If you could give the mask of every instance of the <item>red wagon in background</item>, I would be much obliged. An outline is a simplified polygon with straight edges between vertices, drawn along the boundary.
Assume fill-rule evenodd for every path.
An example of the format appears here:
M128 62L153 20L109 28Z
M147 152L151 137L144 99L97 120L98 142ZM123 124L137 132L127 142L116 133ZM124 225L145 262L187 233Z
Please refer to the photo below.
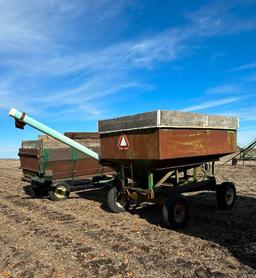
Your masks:
M49 194L49 197L53 200L61 200L66 199L71 191L80 190L95 185L91 182L97 183L101 180L105 180L106 175L113 175L113 170L108 167L102 166L99 162L83 153L60 142L47 135L41 135L37 140L23 141L18 154L20 158L20 166L23 172L23 180L30 182L33 193L38 196L43 196ZM99 134L95 132L66 132L65 135L95 151L100 152L100 141Z

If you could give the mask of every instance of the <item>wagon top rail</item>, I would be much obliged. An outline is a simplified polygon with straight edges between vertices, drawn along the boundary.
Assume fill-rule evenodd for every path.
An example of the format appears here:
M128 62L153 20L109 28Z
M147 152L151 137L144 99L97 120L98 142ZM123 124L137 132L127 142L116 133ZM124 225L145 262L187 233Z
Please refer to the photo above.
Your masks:
M125 131L132 130L140 129L157 128L183 128L190 129L188 128L205 129L216 129L233 130L237 130L239 126L239 119L236 117L215 115L203 114L187 112L167 110L159 110L155 111L142 113L134 115L115 118L106 120L102 120L98 122L98 129L99 133L105 133Z

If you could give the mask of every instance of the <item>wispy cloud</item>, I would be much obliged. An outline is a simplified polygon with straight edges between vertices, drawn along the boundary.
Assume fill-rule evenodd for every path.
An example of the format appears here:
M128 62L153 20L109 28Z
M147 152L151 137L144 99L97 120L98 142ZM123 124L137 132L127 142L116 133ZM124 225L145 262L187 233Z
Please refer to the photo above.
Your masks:
M246 81L252 82L256 81L256 74L254 74L250 75L250 76L246 78Z
M213 55L212 56L210 59L210 62L213 63L214 63L222 57L227 55L227 52L219 52L217 53L216 53Z
M256 122L256 106L251 106L253 107L243 108L238 108L235 110L236 115L244 122ZM223 114L230 114L235 111L228 110L229 111L223 111ZM256 134L256 129L255 132Z
M219 85L221 86L211 87L213 88L208 88L205 92L210 95L221 94L228 94L241 92L241 87L236 85Z
M132 5L134 1L94 0L84 1L80 0L68 1L47 0L43 1L15 0L6 1L0 0L1 7L0 14L0 44L1 66L9 76L13 76L0 91L2 99L1 108L5 108L15 105L33 113L53 113L54 108L64 115L72 115L75 109L79 115L84 115L85 109L89 115L99 116L109 96L116 95L126 90L135 89L139 92L147 90L151 86L145 81L139 81L134 73L139 70L152 70L159 64L175 62L185 57L195 50L191 46L199 44L205 38L235 34L256 29L256 21L253 16L240 19L232 12L232 8L239 2L217 1L198 10L184 13L188 23L178 26L169 28L157 33L152 32L145 36L138 36L129 40L118 41L114 38L103 42L102 38L106 38L105 32L111 37L113 28L117 26L123 12L127 5ZM237 101L235 97L231 97L188 107L192 110L197 110L209 108ZM236 87L229 86L222 86L209 89L208 94L233 93ZM78 21L86 27L82 30L78 31L76 27Z
M59 91L49 96L45 96L37 97L30 100L37 107L46 107L48 116L52 116L55 114L63 119L67 119L71 115L80 117L80 120L84 120L84 118L91 119L96 119L100 117L105 113L108 102L108 98L115 94L120 93L118 94L126 93L130 90L135 88L138 89L138 88L147 90L148 88L135 82L127 81L121 79L122 81L117 83L117 81L115 85L112 84L112 79L107 77L101 77L90 80L75 88L67 90ZM42 113L43 111L39 109L37 113ZM51 112L56 111L58 112Z
M124 8L130 5L130 1L121 0L117 2L112 0L100 0L96 1L90 0L85 1L81 0L76 0L72 1L64 0L60 1L56 0L40 0L36 1L22 0L12 0L8 1L0 0L1 9L0 12L0 52L3 51L7 52L14 51L17 53L28 53L33 54L38 53L42 54L46 53L50 54L54 49L56 55L58 51L63 51L67 45L71 44L74 39L79 40L76 29L77 25L76 21L84 22L87 26L80 35L84 42L89 42L89 36L86 40L86 36L91 35L101 24L108 25L112 18L121 13Z
M232 103L237 102L243 98L241 97L229 97L231 98L226 98L215 100L205 102L195 105L189 106L181 110L184 111L196 111L205 109L210 108L222 106L227 104L231 104Z
M27 74L43 74L57 76L71 74L79 71L94 72L100 69L130 69L131 67L146 68L151 68L157 63L169 62L185 57L191 50L191 42L205 38L219 36L228 35L248 31L248 26L241 20L235 17L226 17L232 7L238 4L235 0L232 5L227 5L226 1L217 1L216 4L207 5L197 11L186 13L186 17L189 19L188 24L169 29L149 36L145 38L138 38L119 43L115 43L110 46L101 48L96 50L86 49L82 52L69 53L71 52L64 49L60 39L56 43L49 33L46 37L45 43L48 41L53 41L53 45L58 45L58 51L56 51L46 59L37 57L33 59L20 59L16 57L15 60L8 61L8 65L15 66L25 69ZM249 30L256 28L256 18L247 18L250 27ZM54 19L60 21L68 8L59 9L60 13ZM89 19L97 21L99 15L92 13ZM59 38L58 34L63 32L65 26L58 31L50 31ZM104 4L98 5L94 10L100 11L104 10ZM119 4L112 16L121 10L122 5ZM29 45L36 44L32 41L28 40ZM236 21L235 26L240 26L234 29L234 21ZM32 40L37 37L31 34ZM108 10L113 8L113 2ZM32 33L39 33L38 29ZM65 48L69 45L66 41ZM41 47L45 48L43 42ZM90 9L86 10L90 14ZM15 45L20 45L18 41ZM114 1L106 1L110 3ZM36 63L39 59L40 63Z
M194 25L198 27L198 31L205 36L220 36L233 35L242 32L254 30L256 26L256 16L250 16L252 17L237 15L234 11L235 8L241 8L247 7L254 3L250 1L246 0L242 2L238 0L233 0L232 2L223 0L212 1L210 4L203 6L200 10L185 13L185 16L194 23Z
M245 64L237 67L232 68L227 70L227 72L235 72L251 69L255 69L256 67L256 63L247 63L249 64Z
M16 65L27 70L28 74L35 75L41 74L45 75L58 76L68 75L82 71L88 74L92 74L99 71L105 72L110 70L114 71L119 70L128 71L133 68L151 68L155 63L166 62L177 59L182 50L181 42L187 38L188 34L177 34L177 30L169 30L149 38L135 41L131 41L115 44L109 47L94 51L87 51L81 54L80 53L73 55L69 54L65 55L52 57L51 59L46 60L42 60L42 63L36 65L34 61L27 61L27 63L23 60L15 61Z

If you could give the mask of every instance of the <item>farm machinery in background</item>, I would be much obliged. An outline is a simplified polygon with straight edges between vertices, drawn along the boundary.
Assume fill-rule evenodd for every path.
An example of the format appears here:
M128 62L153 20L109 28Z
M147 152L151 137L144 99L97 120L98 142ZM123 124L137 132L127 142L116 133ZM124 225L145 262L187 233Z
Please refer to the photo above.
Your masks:
M237 153L226 161L225 160L224 165L228 163L229 162L231 162L233 166L236 166L238 162L238 161L242 161L243 165L245 162L245 161L254 162L256 162L256 138L244 148L240 148L239 152Z
M162 216L167 226L173 228L179 228L184 226L188 219L188 203L183 193L202 191L216 191L217 203L220 208L229 208L233 206L236 196L236 190L234 184L230 182L225 182L220 185L216 183L214 163L221 157L236 152L237 141L236 141L238 122L237 117L227 117L165 110L161 110L107 120L99 121L100 146L101 154L100 154L39 122L14 108L10 110L9 115L15 118L16 126L22 128L27 124L97 161L102 166L111 168L115 172L113 180L107 180L109 187L107 202L109 209L113 212L122 212L142 202L154 203L162 206ZM50 189L53 193L58 192L61 187L66 195L69 190L68 184L64 181L55 186L51 184Z

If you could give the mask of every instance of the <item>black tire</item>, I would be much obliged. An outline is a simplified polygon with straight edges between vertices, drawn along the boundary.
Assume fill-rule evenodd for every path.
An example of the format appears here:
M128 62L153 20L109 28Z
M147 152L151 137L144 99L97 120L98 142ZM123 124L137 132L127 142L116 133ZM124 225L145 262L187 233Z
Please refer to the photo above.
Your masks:
M49 185L45 183L43 184L33 181L31 183L31 187L32 195L35 197L44 197L48 195L48 193Z
M120 213L126 211L128 205L128 201L123 198L125 196L122 196L121 192L118 188L114 186L109 191L107 197L107 204L110 210L115 213Z
M187 223L189 216L189 212L187 200L181 195L173 195L168 198L164 204L162 209L162 213L163 219L168 228L175 229L179 229L185 227Z
M92 179L93 184L94 183L97 183L98 184L101 179L102 181L102 176L94 176Z
M233 207L236 197L236 189L233 183L229 182L223 182L219 187L216 193L217 203L219 208L222 209L227 209Z
M61 182L57 182L51 185L48 194L49 194L49 198L53 201L61 201L67 199L69 197L70 193L71 190L69 185L65 182L63 181L59 181Z

